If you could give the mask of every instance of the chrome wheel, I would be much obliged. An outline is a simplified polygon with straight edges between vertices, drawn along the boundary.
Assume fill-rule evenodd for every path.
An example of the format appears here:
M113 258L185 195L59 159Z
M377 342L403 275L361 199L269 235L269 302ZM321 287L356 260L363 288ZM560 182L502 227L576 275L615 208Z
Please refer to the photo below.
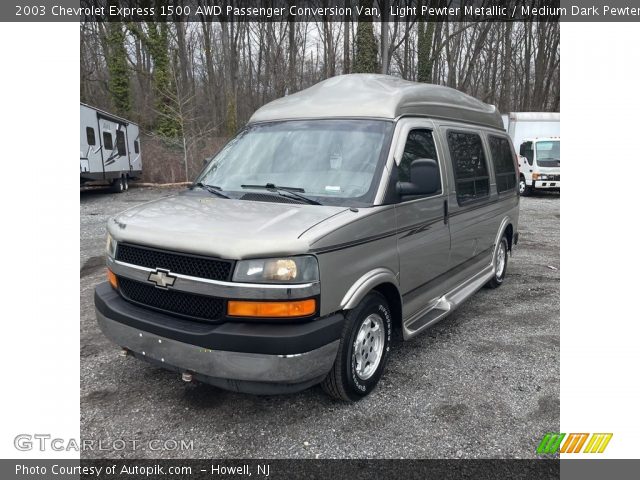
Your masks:
M526 183L524 179L521 179L519 183L519 193L521 194L525 193L526 187Z
M496 272L495 274L498 279L500 279L503 277L506 264L506 248L504 242L502 241L499 246L496 258Z
M384 343L384 328L382 318L377 314L371 314L362 323L354 341L353 350L353 362L355 366L356 375L362 380L368 380L376 371L382 358Z

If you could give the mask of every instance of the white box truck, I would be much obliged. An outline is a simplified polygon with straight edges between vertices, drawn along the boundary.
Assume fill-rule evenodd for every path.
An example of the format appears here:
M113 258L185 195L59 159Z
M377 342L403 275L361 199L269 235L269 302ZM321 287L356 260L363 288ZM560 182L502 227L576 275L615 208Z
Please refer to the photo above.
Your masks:
M88 105L80 103L80 185L90 182L109 183L115 192L121 192L128 189L129 181L139 178L142 172L142 164L139 131L139 126L130 121Z
M507 130L516 149L519 153L519 190L522 195L529 195L536 190L560 190L560 114L551 112L511 112L509 118Z

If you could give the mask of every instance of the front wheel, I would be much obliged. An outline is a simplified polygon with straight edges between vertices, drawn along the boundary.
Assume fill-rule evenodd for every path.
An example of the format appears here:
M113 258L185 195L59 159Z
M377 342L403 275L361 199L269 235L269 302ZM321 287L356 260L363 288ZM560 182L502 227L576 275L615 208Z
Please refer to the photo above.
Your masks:
M508 258L508 243L505 235L501 239L496 251L494 258L494 277L486 284L490 288L497 288L503 283L506 273Z
M526 181L524 176L521 176L519 182L519 193L523 196L527 196L531 195L532 191L532 187L531 186L527 186Z
M392 324L390 309L384 296L377 292L371 292L354 309L347 312L345 316L345 325L341 336L339 349L334 365L322 384L323 390L332 397L340 400L353 402L361 399L372 391L381 377L388 358L390 347Z

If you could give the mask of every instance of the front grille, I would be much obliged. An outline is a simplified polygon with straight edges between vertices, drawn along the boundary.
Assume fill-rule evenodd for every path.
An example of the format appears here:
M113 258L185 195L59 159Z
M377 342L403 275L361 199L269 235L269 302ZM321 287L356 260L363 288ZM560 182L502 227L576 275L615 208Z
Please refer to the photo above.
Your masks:
M560 175L558 174L556 175L547 175L547 180L552 181L560 181Z
M224 300L219 298L187 293L175 290L167 290L158 288L152 285L136 281L123 277L118 277L118 283L120 292L125 299L145 306L194 319L210 321L218 321L224 314Z
M131 264L155 269L158 268L166 269L172 272L190 276L215 280L229 280L231 275L232 263L231 261L189 254L180 253L126 244L118 244L116 256L116 260Z

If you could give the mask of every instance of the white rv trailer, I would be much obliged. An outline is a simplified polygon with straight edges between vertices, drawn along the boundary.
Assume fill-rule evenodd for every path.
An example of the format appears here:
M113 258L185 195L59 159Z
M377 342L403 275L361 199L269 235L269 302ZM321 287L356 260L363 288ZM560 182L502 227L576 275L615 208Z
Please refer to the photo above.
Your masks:
M142 166L140 142L138 125L125 119L82 103L80 107L80 183L94 182L109 183L117 193L128 189L129 180L138 178L142 172Z

